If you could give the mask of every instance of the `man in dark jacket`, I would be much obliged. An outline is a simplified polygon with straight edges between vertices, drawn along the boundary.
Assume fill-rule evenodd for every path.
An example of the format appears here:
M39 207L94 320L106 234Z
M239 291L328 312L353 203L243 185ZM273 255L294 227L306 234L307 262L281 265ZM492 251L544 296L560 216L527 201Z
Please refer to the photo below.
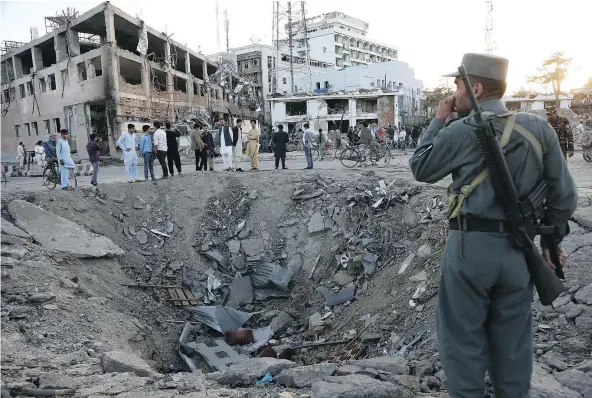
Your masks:
M278 169L280 158L282 165L282 169L288 169L285 165L286 153L287 145L289 141L288 133L283 130L283 125L279 124L278 127L278 131L273 135L272 140L274 144L275 158L275 169Z
M165 125L166 129L165 131L167 139L167 151L168 167L170 176L174 176L174 164L179 174L181 174L181 162L179 153L178 146L177 138L180 137L180 132L176 129L171 129L171 122L166 122Z
M209 130L204 126L203 131L202 140L204 144L204 151L207 157L207 163L204 161L203 166L204 171L207 171L209 166L211 171L214 171L214 149L215 149L213 136Z
M92 165L93 169L93 175L91 181L92 186L97 186L97 179L99 168L100 153L101 149L97 142L97 138L96 134L90 134L90 140L87 145L87 151L89 155L89 159Z

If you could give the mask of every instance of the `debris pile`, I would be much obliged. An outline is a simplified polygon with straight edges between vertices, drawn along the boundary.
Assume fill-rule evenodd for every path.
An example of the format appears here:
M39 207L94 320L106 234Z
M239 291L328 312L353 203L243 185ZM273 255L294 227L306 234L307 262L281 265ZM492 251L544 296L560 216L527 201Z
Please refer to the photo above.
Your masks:
M434 311L447 224L443 188L408 183L368 172L359 175L315 174L271 176L263 181L246 172L241 180L226 175L209 190L202 190L203 181L190 175L170 180L171 186L161 190L140 184L101 188L98 198L91 190L26 197L26 202L44 207L35 227L16 222L20 214L9 214L17 198L3 202L2 259L3 386L14 396L32 394L163 396L195 393L212 396L275 396L286 398L347 396L354 398L366 396L443 397L446 378L437 355ZM563 247L570 256L568 290L550 307L542 307L538 301L533 305L536 361L533 378L533 396L588 397L592 373L590 335L592 328L592 281L588 268L592 247L590 214L585 207L575 215ZM74 222L82 240L92 233L108 237L126 254L115 257L92 257L44 248L42 238L53 225L41 225L46 213Z

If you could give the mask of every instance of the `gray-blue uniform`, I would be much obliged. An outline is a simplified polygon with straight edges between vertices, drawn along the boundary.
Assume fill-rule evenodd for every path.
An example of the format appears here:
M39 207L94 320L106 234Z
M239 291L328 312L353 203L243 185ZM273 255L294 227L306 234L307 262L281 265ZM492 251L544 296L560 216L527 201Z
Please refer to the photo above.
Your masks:
M447 389L453 398L483 398L485 385L484 376L488 368L497 397L523 397L529 392L532 369L532 324L531 305L533 298L533 286L523 254L511 245L504 211L497 203L490 179L486 178L469 191L452 219L444 254L444 261L436 315L440 358L447 377ZM546 197L547 217L554 227L559 240L569 232L567 223L577 205L577 193L554 131L546 120L533 114L517 113L516 126L503 150L519 196L526 197L544 180L549 191ZM471 184L485 167L474 128L464 123L465 117L445 126L444 120L433 120L410 161L412 172L418 181L434 183L452 173L453 182L448 193L459 194L462 188ZM466 54L463 63L469 75L493 78L501 73L479 73L488 69L487 63L500 61L481 54ZM480 102L482 111L504 116L492 122L500 140L509 112L500 100L494 99ZM505 80L507 65L507 59L504 65L499 80ZM521 129L531 133L529 138L515 129Z

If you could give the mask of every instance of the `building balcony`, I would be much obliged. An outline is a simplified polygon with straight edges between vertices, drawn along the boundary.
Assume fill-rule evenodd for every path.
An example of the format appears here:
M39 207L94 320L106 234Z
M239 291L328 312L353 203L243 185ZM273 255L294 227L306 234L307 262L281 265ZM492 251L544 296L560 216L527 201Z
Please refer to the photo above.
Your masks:
M343 54L337 53L335 54L336 58L343 58Z

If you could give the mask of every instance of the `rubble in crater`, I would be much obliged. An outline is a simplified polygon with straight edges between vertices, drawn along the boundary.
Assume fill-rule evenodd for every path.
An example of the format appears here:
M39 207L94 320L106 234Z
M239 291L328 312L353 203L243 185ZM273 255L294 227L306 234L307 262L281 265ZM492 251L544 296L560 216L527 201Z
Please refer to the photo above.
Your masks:
M91 234L106 236L125 252L124 257L87 259L47 250L17 225L2 224L2 320L7 329L3 334L3 388L14 393L74 390L78 396L163 397L201 396L346 397L444 397L446 377L437 356L434 313L444 241L448 231L443 189L377 176L371 172L358 175L309 174L291 181L261 180L247 174L253 185L229 175L205 193L191 175L171 180L175 189L128 188L93 192L81 190L72 193L83 205L72 208L64 205L61 196L36 197L32 201L46 211L57 214ZM575 264L569 271L568 290L549 308L533 303L536 365L533 377L533 396L586 397L590 392L592 369L590 335L592 328L592 282L586 267L592 248L585 211L564 244ZM169 296L168 286L189 291L199 305L183 305ZM12 219L4 206L3 217Z

